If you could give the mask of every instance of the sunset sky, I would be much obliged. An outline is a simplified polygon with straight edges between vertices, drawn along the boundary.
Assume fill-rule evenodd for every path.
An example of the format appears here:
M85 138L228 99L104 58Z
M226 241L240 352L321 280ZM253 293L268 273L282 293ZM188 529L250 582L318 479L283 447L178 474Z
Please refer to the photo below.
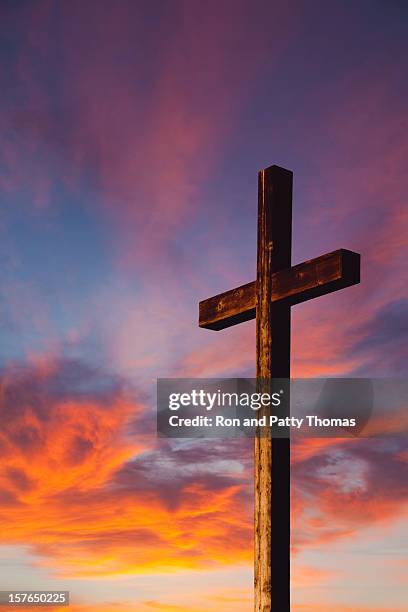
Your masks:
M157 440L155 426L155 378L162 376L252 376L255 362L255 329L253 321L218 333L197 328L199 300L255 279L257 171L274 163L294 171L293 264L342 247L362 253L361 284L295 307L292 311L292 376L406 376L407 367L407 312L408 4L398 0L325 1L155 0L0 1L0 533L0 589L71 590L71 612L247 612L252 606L252 441ZM293 536L292 595L294 612L401 612L407 609L408 537L408 440L392 437L374 440L306 440L292 447Z

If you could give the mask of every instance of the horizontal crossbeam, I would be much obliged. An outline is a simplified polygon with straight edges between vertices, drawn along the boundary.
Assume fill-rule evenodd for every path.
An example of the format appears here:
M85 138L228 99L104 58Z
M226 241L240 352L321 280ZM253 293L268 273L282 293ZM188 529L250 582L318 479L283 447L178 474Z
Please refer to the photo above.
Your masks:
M356 284L360 283L360 254L344 249L340 249L278 272L272 274L272 302L285 300L292 305ZM255 281L201 301L199 305L199 326L203 328L218 330L255 318L256 314L256 281Z

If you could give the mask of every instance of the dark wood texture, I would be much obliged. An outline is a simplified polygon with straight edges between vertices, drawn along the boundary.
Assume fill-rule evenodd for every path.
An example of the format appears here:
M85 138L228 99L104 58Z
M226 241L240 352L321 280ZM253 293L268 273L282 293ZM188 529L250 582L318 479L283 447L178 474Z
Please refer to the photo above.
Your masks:
M258 230L256 318L256 370L259 392L270 392L270 382L272 378L290 378L290 304L272 300L274 278L278 272L291 267L291 257L292 173L276 166L260 171L258 179ZM254 549L255 612L268 612L272 609L281 612L289 612L290 602L290 456L289 439L273 439L264 432L262 436L255 436L254 457L254 526L255 532Z
M332 252L283 270L275 272L272 276L272 301L284 301L292 305L357 284L360 280L360 254L344 249L340 249ZM256 318L256 281L249 283L199 302L199 326L217 331L242 322Z

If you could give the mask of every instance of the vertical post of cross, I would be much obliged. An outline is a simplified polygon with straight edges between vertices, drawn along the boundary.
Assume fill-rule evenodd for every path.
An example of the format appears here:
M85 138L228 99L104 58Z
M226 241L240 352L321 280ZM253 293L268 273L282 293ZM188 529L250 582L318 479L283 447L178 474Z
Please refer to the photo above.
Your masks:
M219 330L256 318L257 378L259 389L271 390L270 380L276 378L290 379L290 306L360 283L360 254L345 249L341 249L291 267L292 172L277 166L272 166L258 173L258 255L256 280L200 302L199 325L206 329ZM290 608L290 442L288 437L274 439L255 436L255 556L254 561L255 585L255 612L288 612ZM289 385L285 385L286 389L282 407L287 415L290 407Z
M258 243L257 266L256 353L258 388L266 388L271 378L290 378L290 304L272 302L272 274L291 267L292 191L292 172L277 166L272 166L258 173ZM255 441L255 552L254 576L255 590L255 612L264 612L275 612L288 612L290 608L290 443L289 438L272 439L265 436L256 436Z

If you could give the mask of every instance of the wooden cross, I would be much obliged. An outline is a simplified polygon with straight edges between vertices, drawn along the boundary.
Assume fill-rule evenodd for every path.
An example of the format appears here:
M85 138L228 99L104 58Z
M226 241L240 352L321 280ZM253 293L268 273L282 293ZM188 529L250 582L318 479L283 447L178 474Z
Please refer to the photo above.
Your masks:
M290 307L295 304L359 283L360 279L360 254L341 249L291 267L292 187L293 172L274 165L258 173L258 215L257 280L200 302L199 307L199 327L219 330L256 317L256 375L258 380L290 377ZM272 439L268 437L255 436L255 484L254 515L255 545L254 568L255 612L289 612L290 606L290 438Z

